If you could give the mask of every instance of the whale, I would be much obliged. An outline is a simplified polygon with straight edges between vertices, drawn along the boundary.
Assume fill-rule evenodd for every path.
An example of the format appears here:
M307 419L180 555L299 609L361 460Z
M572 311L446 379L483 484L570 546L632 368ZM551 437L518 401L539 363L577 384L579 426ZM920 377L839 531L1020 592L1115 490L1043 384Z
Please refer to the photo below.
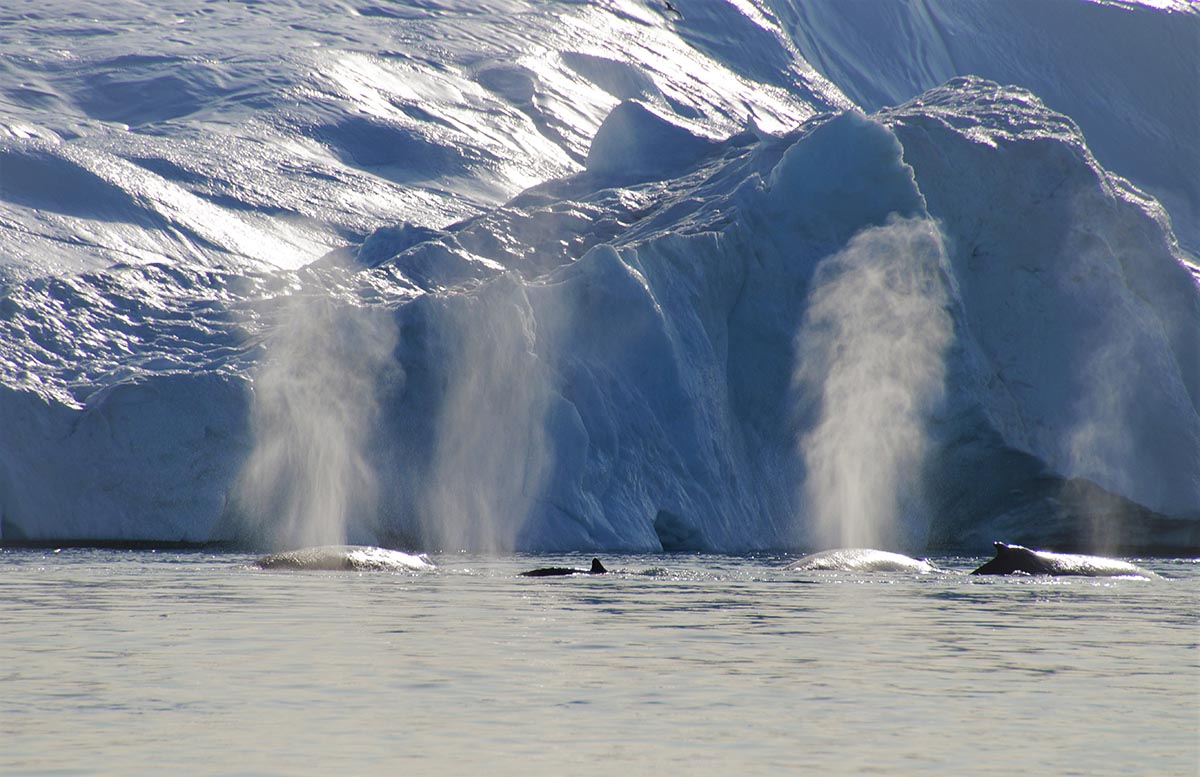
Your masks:
M608 571L603 565L598 558L593 558L589 569L565 567L548 567L535 569L519 573L519 576L532 577L561 576L580 574L589 574L594 575L607 573Z
M927 573L939 571L926 560L912 558L898 553L866 548L845 548L827 550L804 556L786 565L783 569L791 571L834 571L857 572L904 572Z
M1017 574L1063 576L1160 578L1157 574L1125 561L1097 556L1059 553L1034 550L1018 545L994 542L995 557L973 571L971 575L1002 575Z
M331 545L304 548L266 555L255 560L251 566L267 570L354 571L404 572L434 569L435 565L423 554L416 555L374 546L350 545Z

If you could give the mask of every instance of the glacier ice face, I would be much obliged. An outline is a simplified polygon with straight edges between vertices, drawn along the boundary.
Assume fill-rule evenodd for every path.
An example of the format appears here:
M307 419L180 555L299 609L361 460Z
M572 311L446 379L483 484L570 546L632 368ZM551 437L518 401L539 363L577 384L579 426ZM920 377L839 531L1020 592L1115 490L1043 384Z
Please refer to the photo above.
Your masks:
M1200 446L1195 412L1200 405L1200 317L1194 281L1155 208L1121 180L1101 170L1069 123L1052 114L1027 93L971 79L929 93L911 105L884 112L883 120L899 136L932 215L940 221L955 246L951 259L970 339L990 364L986 408L1008 445L1035 454L1057 473L1088 479L1162 512L1185 513L1195 510ZM979 182L967 188L953 178L963 169L973 170ZM955 120L931 106L954 105Z
M877 477L892 504L861 509L898 545L947 544L1006 525L1017 512L1026 519L1024 531L1072 534L1111 489L1164 511L1195 504L1196 410L1186 372L1196 294L1160 223L1091 159L1072 127L1026 93L965 79L922 98L938 112L908 106L871 119L852 113L812 121L787 138L759 141L737 136L674 179L627 186L621 199L593 171L534 190L505 209L430 241L470 262L462 243L485 246L477 228L499 241L546 207L591 209L607 243L580 234L583 256L527 260L521 252L499 251L493 277L465 279L466 287L417 300L400 312L406 391L391 414L402 450L434 450L432 461L399 467L393 507L435 485L436 497L415 496L389 520L389 530L432 543L519 547L737 548L834 541L816 527L850 520L814 510L810 485L816 476L842 480L851 495ZM837 371L807 340L804 317L823 327L818 267L880 231L896 227L896 214L941 225L917 228L925 278L909 296L918 306L891 341L894 353L924 369L904 388L889 370L851 391L833 421L877 406L894 390L918 409L888 413L831 475L820 468L844 453L845 439L820 444L820 413L794 410L831 401L813 397ZM1139 278L1157 288L1181 290L1179 308L1116 319L1160 359L1168 374L1129 370L1106 376L1102 402L1085 390L1110 339L1105 329L1090 337L1067 323L1052 331L1022 325L1037 316L1095 315L1112 298L1144 306L1124 284L1123 252L1082 255L1063 233L1108 246L1138 240ZM1043 261L1068 279L996 299L995 293L1026 273L977 267L980 222L995 223L996 250L1014 262ZM1009 183L1005 208L952 210L946 203L971 202L981 175ZM1175 423L1170 434L1095 437L1088 434L1133 411L1144 414L1127 424ZM892 236L874 250L880 267L895 273L903 242ZM879 454L890 429L904 429L893 448L916 452L902 464ZM1086 478L1100 485L1072 501L1064 478ZM873 310L865 331L896 325L897 314ZM846 300L871 287L850 274L868 269L850 264ZM425 244L411 247L376 272L391 272ZM1171 394L1173 403L1136 404L1146 392ZM1080 211L1070 179L1094 201ZM983 269L1005 276L977 289ZM1133 236L1157 234L1158 253ZM814 376L795 383L794 373L814 364ZM926 149L945 164L925 169ZM827 346L845 353L845 333ZM904 331L924 336L905 349ZM1072 262L1094 262L1083 275Z
M260 55L229 63L223 75L187 56L171 82L169 61L115 58L95 40L81 47L82 64L46 63L38 78L48 95L138 82L171 100L90 106L95 117L63 119L71 100L45 101L38 126L10 123L0 149L7 181L0 281L0 540L216 540L280 546L351 542L443 549L731 549L883 542L905 549L975 547L996 537L1046 545L1194 547L1200 502L1200 308L1196 283L1157 203L1099 166L1074 123L1025 90L962 77L867 117L797 57L764 4L716 5L680 31L646 8L573 7L552 18L514 0L502 26L487 26L457 6L361 31L343 16L307 33L323 47L292 46L275 65ZM389 55L367 53L399 23L410 24ZM750 53L726 45L745 32L760 44ZM585 43L598 28L615 47L599 52ZM866 529L862 540L836 533L855 521ZM286 90L244 90L249 83L284 83ZM165 11L189 19L183 0Z
M800 54L861 107L869 112L904 103L953 78L972 75L1033 91L1048 107L1077 123L1101 164L1156 196L1172 215L1176 235L1193 254L1200 249L1200 148L1192 139L1200 130L1200 91L1193 87L1200 74L1196 44L1200 38L1200 12L1194 3L1069 0L1009 0L1003 3L966 3L944 0L870 5L868 14L864 3L811 0L770 0L768 4Z

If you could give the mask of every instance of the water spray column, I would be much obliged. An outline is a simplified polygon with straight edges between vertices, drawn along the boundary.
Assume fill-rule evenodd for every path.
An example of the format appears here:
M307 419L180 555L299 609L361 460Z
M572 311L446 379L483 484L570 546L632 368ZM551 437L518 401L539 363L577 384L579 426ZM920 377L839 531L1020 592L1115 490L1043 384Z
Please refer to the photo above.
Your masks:
M380 411L380 388L399 371L392 358L399 334L388 310L368 308L320 290L298 292L285 302L274 330L266 341L266 353L255 374L251 417L254 445L237 484L235 497L252 540L275 549L341 544L371 531L370 519L376 509L378 475L368 450Z

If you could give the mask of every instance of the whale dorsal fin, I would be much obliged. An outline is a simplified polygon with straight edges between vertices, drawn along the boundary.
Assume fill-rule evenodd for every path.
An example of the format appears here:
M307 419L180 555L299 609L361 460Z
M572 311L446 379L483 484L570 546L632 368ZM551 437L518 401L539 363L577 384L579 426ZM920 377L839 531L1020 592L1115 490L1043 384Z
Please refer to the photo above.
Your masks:
M1039 552L1032 550L1024 545L999 542L995 542L994 546L997 556L1006 555L1011 555L1015 554L1023 556L1030 554L1036 555Z
M607 573L608 570L604 567L598 558L593 558L589 572L591 574L602 574Z

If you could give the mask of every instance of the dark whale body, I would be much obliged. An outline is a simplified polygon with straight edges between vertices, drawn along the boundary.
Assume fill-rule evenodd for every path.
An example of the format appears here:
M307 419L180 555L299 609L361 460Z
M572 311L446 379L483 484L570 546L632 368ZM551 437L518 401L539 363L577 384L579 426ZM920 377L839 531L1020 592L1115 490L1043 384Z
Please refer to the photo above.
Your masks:
M997 542L993 544L997 556L972 572L973 575L1007 575L1017 573L1033 575L1159 578L1156 574L1121 560L1094 556L1037 551L1021 546Z
M553 576L562 576L578 574L606 574L608 571L601 563L598 558L593 558L590 569L586 569L566 567L548 567L535 569L520 573L520 576L536 577Z

